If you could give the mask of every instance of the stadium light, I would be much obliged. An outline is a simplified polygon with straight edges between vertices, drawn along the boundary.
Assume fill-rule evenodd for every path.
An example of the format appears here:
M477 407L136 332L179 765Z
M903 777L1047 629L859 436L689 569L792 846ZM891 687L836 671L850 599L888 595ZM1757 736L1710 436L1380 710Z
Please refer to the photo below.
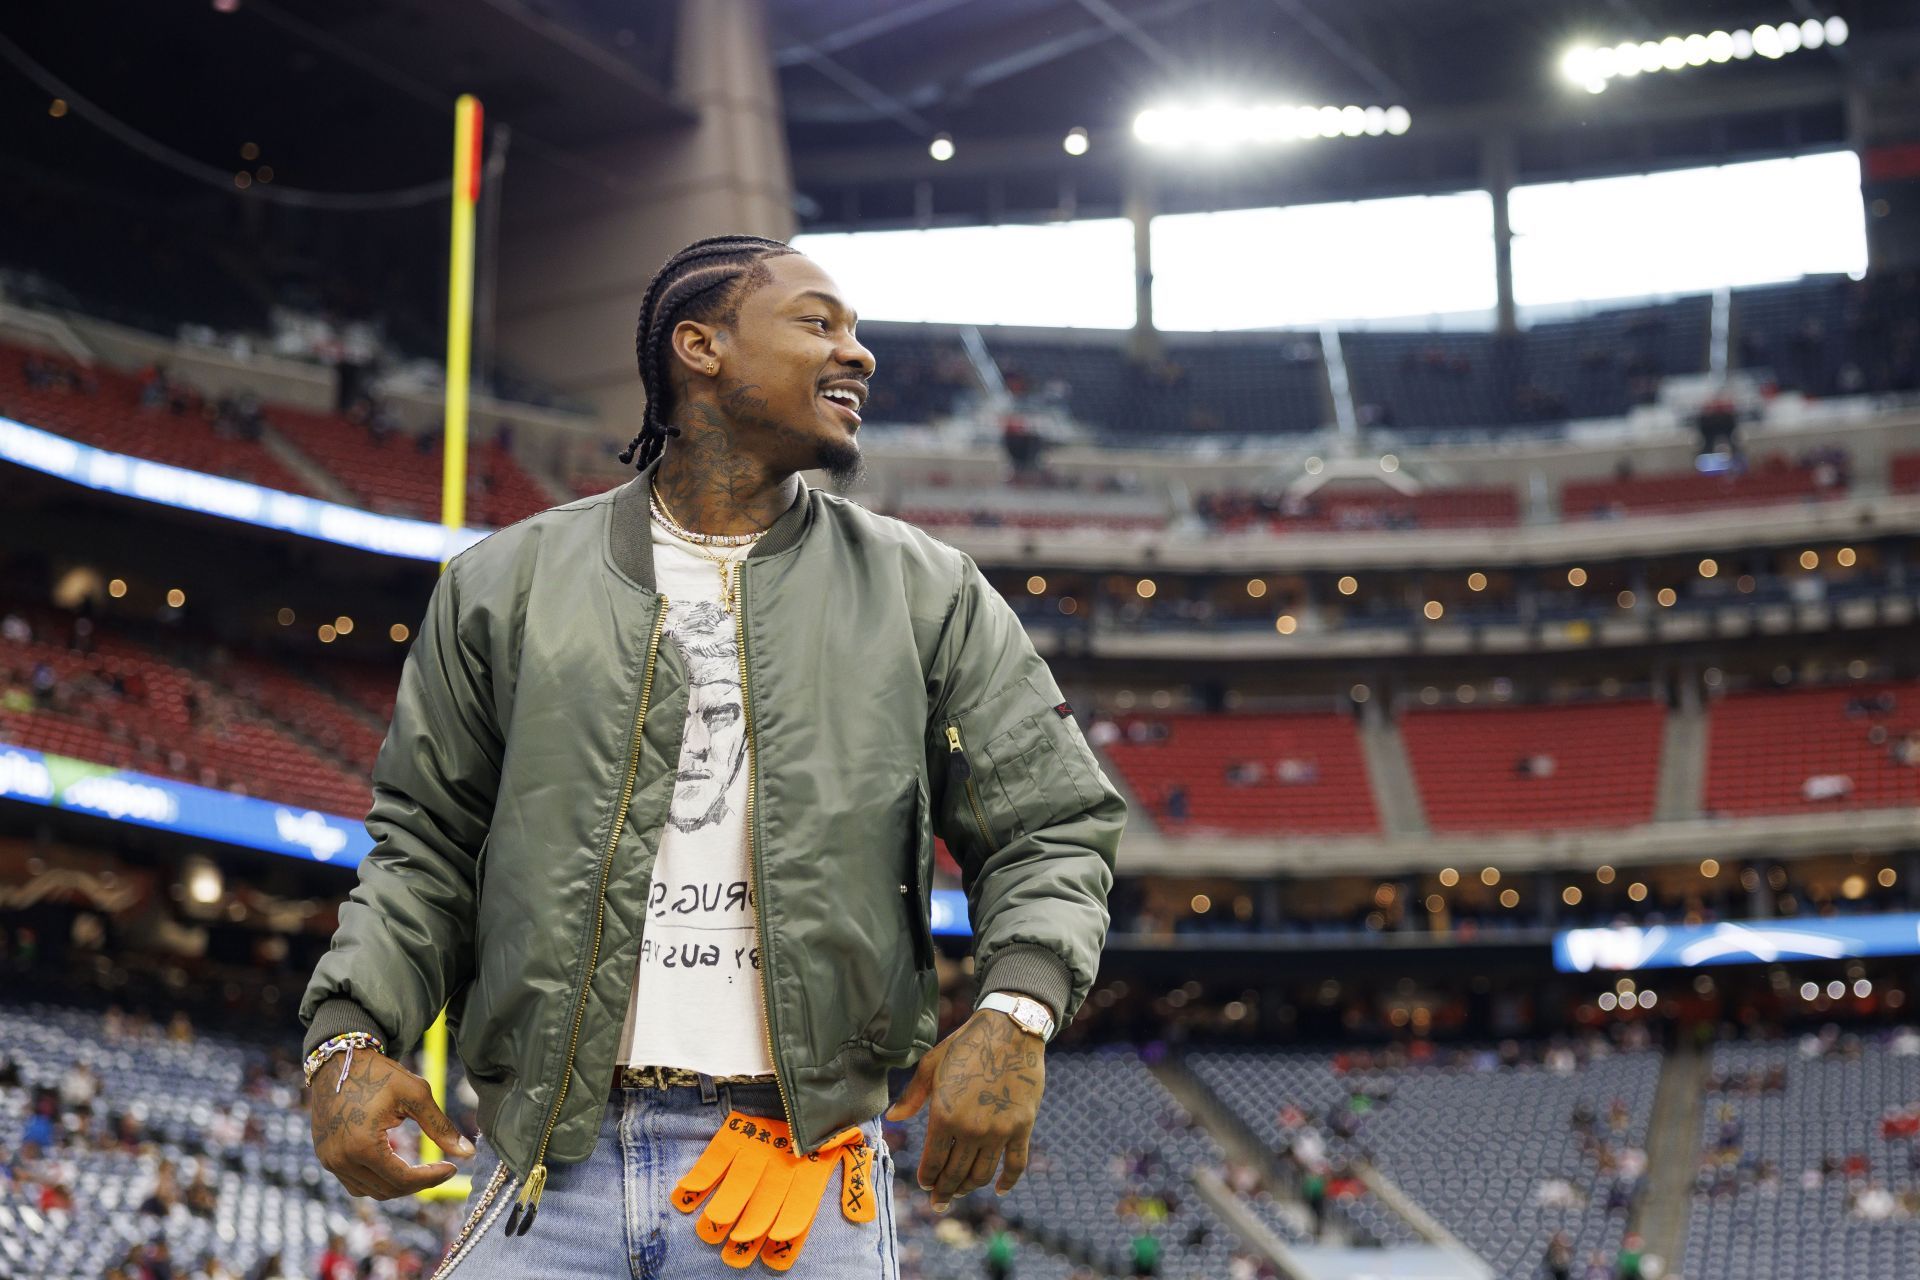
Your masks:
M1187 104L1171 103L1148 107L1137 114L1132 128L1136 139L1147 146L1212 152L1317 139L1400 136L1411 129L1411 114L1404 106L1310 105L1283 103L1231 103L1213 101ZM1069 135L1068 152L1076 154L1071 144L1073 135Z
M940 133L929 144L929 154L936 162L944 162L950 160L955 153L955 147L951 136L945 133Z
M1844 19L1836 16L1823 20L1813 18L1745 29L1669 36L1659 41L1623 42L1613 45L1578 44L1566 50L1559 63L1563 78L1595 95L1604 92L1613 80L1759 57L1773 61L1792 53L1845 44L1851 32Z
M1082 127L1075 127L1069 131L1063 140L1063 148L1070 156L1078 156L1083 155L1089 150L1089 138L1088 131Z

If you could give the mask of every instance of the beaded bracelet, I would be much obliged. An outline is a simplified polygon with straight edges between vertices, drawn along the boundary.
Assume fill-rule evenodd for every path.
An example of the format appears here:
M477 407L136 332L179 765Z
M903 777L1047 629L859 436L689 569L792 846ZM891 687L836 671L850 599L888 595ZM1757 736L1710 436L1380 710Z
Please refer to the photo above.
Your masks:
M307 1057L303 1065L304 1083L310 1088L314 1075L323 1062L342 1049L346 1055L339 1081L336 1082L335 1093L339 1090L351 1068L352 1055L355 1048L365 1048L377 1053L384 1053L384 1045L376 1035L362 1031L352 1031L335 1036L319 1044Z

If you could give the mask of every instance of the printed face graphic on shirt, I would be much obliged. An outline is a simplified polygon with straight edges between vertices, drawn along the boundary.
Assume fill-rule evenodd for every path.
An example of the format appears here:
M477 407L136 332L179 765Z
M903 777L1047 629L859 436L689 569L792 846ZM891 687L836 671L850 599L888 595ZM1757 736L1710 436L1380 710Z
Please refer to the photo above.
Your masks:
M721 821L729 813L727 792L745 764L747 748L735 631L729 617L718 604L703 601L676 608L671 631L687 662L690 674L689 711L669 820L681 832L693 832Z

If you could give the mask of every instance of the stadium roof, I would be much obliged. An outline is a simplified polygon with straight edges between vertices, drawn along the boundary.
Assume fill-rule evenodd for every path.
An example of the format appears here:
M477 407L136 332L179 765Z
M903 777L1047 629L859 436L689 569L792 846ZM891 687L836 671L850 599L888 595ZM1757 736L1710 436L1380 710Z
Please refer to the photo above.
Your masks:
M1456 186L1477 181L1479 159L1469 136L1501 123L1522 131L1522 172L1645 167L1840 142L1844 86L1867 62L1910 61L1920 49L1920 7L1907 0L933 0L766 0L803 209L811 222L884 222L919 217L974 221L1114 210L1134 113L1165 96L1231 95L1337 105L1406 105L1415 115L1409 136L1291 153L1282 176L1255 162L1238 183L1199 182L1198 203L1271 202L1324 192ZM139 5L76 0L9 12L0 35L133 125L206 162L226 164L243 137L256 137L310 186L355 190L439 175L450 99L461 89L481 94L493 119L512 123L517 156L578 166L600 141L684 117L671 85L676 4L620 0L183 0ZM1558 58L1571 43L1650 39L1840 13L1855 33L1845 47L1637 81L1594 99L1559 78ZM1073 126L1090 131L1090 153L1069 165L1059 140ZM952 134L958 154L943 167L926 155L935 134Z

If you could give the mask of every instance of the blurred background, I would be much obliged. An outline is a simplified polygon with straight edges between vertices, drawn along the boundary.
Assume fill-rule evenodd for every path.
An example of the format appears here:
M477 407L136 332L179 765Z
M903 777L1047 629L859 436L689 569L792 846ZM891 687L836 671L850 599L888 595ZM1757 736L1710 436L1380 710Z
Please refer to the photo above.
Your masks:
M1131 808L1101 981L1053 1049L1033 1168L1016 1192L935 1215L901 1184L902 1274L924 1280L1895 1278L1920 1259L1920 631L1920 10L1905 0L267 0L9 5L0 24L0 1275L146 1280L430 1275L459 1203L353 1200L315 1162L300 1101L296 1004L369 841L361 823L401 664L442 557L506 522L616 484L640 405L631 338L641 290L668 253L723 230L791 237L838 278L878 359L856 498L971 553L1025 621ZM453 101L484 103L465 529L440 527ZM944 854L936 918L949 1027L972 1001L956 867ZM456 1062L449 1111L474 1125Z

